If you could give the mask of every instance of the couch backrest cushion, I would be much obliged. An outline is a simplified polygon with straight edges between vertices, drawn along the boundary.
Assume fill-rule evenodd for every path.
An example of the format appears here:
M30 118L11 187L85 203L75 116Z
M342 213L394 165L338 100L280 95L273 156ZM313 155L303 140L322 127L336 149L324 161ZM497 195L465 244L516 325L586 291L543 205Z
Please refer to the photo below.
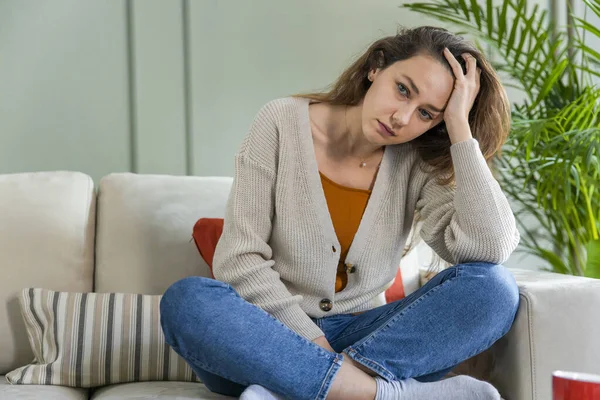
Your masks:
M27 337L25 326L19 309L18 298L20 291L27 287L39 287L60 291L76 291L83 292L92 290L93 284L94 227L95 217L95 197L93 181L89 176L75 172L38 172L4 175L0 176L0 375L32 361L33 355Z
M192 239L193 225L202 217L223 217L233 178L225 177L195 177L118 173L104 177L100 182L98 197L95 291L152 294L161 294L175 281L191 275L211 277L209 269Z

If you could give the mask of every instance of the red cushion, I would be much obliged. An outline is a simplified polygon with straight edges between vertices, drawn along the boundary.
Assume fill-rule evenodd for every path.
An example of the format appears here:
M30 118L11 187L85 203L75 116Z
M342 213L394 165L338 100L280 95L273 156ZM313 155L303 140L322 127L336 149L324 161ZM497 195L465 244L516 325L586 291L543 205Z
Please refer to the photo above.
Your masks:
M214 279L214 275L212 271L213 257L214 257L215 249L223 229L224 219L220 218L200 218L194 226L192 235L196 245L202 257L209 266L212 278Z
M405 293L403 284L402 275L399 267L394 281L391 287L388 288L385 292L386 303L390 303L401 299L405 297Z
M220 218L200 218L194 226L192 235L196 245L203 259L209 266L212 278L214 279L214 275L212 269L213 259L216 246L223 230L224 219ZM393 285L385 291L386 302L389 303L404 298L405 295L400 267L396 276Z

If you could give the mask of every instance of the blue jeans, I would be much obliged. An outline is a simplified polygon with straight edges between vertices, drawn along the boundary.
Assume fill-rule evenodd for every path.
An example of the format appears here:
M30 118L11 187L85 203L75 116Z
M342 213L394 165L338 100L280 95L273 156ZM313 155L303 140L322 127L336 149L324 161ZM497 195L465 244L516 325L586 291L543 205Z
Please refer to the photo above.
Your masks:
M441 271L422 287L405 298L356 315L342 314L313 319L323 332L336 353L330 352L300 336L260 308L245 301L228 284L202 277L189 277L174 283L165 293L160 303L161 323L167 343L184 359L212 392L237 397L249 384L259 384L290 399L325 399L344 358L348 356L388 380L412 378L424 382L439 380L459 363L484 351L508 332L514 320L519 302L519 291L513 275L503 266L487 263L464 263Z

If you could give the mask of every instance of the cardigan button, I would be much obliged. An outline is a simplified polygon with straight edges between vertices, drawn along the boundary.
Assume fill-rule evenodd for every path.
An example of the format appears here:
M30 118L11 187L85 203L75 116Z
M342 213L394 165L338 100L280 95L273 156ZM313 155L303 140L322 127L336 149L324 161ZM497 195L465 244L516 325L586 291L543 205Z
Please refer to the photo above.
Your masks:
M336 253L337 251L335 247L335 246L332 245L332 249L333 253Z
M330 311L332 309L333 305L331 301L331 300L325 298L320 301L320 309L326 312Z
M354 273L356 271L356 267L352 264L348 263L349 264L345 264L346 269L345 267L347 273Z

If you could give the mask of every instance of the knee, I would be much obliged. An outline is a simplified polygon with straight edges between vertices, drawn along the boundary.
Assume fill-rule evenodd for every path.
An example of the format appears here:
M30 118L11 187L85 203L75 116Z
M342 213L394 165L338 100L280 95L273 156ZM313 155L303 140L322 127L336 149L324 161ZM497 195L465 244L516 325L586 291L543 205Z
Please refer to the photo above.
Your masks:
M477 305L484 313L497 320L503 320L510 325L513 321L519 305L519 288L512 273L505 267L501 265L490 263L470 263L468 264L462 264L463 269L462 273L470 277L471 285L471 292Z
M203 277L194 276L182 279L174 283L166 290L161 299L159 307L160 311L160 322L167 340L171 331L179 330L184 326L189 325L189 318L199 319L204 315L203 308L209 308L214 302L211 301L211 297L215 297L215 288L227 288L230 286L219 281Z
M487 286L490 291L490 301L501 303L506 309L516 312L519 304L519 288L513 275L504 265L490 264L484 269L485 273Z
M208 285L207 278L195 276L191 276L177 281L167 288L167 289L162 296L160 303L160 309L162 314L169 315L172 310L181 310L187 301L198 296L205 292Z

